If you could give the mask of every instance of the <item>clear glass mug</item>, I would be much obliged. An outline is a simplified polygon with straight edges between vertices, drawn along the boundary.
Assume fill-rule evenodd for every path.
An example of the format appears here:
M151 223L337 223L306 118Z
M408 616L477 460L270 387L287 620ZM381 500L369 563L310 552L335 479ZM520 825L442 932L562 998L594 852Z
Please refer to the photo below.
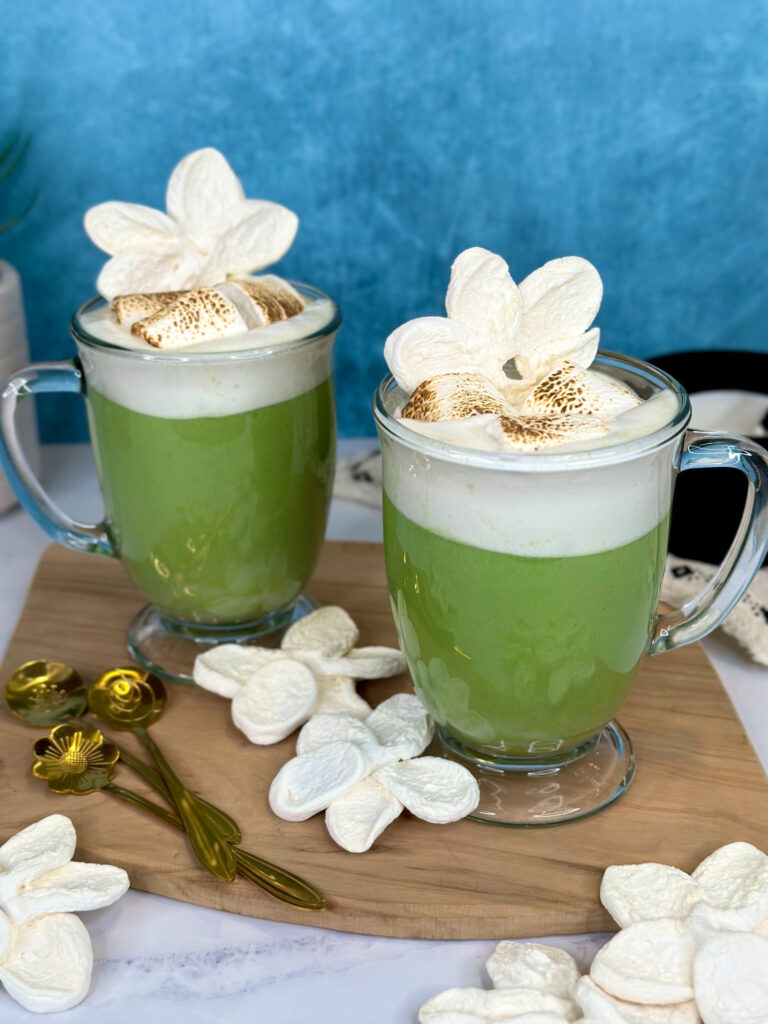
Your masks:
M633 775L634 759L628 736L615 720L643 657L702 639L719 624L745 592L768 549L768 458L764 450L746 438L687 429L690 418L689 398L679 384L655 367L630 358L601 352L594 367L630 385L642 396L663 404L664 422L651 434L612 446L579 452L525 454L471 450L433 440L404 425L394 414L405 398L390 376L381 384L373 403L383 456L385 557L394 618L415 687L437 721L444 754L459 759L477 775L483 797L474 818L506 824L549 824L582 817L610 803L625 790ZM714 466L733 467L745 473L749 487L741 525L727 556L707 588L678 612L656 614L665 559L672 494L677 471Z
M13 488L23 506L50 536L68 549L118 557L148 604L129 627L128 648L135 661L167 678L189 680L194 657L204 644L246 641L279 629L314 606L301 592L313 572L324 537L335 467L336 429L332 381L332 347L341 318L337 305L320 291L296 283L303 295L330 303L327 325L306 337L260 348L258 332L254 332L254 346L227 353L126 349L89 332L87 314L104 303L95 298L76 312L70 326L77 348L76 360L36 365L18 371L2 386L0 458ZM31 394L79 391L85 398L95 460L105 509L105 520L94 525L77 522L53 504L26 462L16 431L18 400Z

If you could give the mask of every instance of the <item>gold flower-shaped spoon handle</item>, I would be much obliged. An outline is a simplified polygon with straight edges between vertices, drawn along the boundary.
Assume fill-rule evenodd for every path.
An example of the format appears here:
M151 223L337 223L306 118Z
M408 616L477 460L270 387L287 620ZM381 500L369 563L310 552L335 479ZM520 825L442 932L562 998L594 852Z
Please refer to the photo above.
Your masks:
M200 863L215 876L228 882L235 879L237 867L233 852L221 830L213 825L208 815L201 813L197 799L185 787L157 745L146 730L161 714L167 700L164 686L155 675L131 668L121 668L104 673L88 691L88 703L91 711L99 720L113 728L134 732L151 755L178 811L192 847ZM229 820L236 831L236 822Z

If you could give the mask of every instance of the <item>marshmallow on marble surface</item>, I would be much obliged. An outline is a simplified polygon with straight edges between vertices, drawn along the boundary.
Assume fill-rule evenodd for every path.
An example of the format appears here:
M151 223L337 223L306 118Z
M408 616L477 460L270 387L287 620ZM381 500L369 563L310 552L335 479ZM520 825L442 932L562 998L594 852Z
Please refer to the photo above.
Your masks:
M764 1024L768 1019L768 940L749 933L724 931L712 936L697 952L693 971L695 999L705 1024Z
M701 898L701 890L691 876L674 867L654 862L635 865L620 865L608 867L603 876L600 892L601 902L619 926L623 928L639 921L663 918L686 919Z
M580 1020L579 1024L594 1020L609 1024L701 1024L701 1018L694 999L672 1004L647 1004L630 1002L613 997L602 989L587 975L580 979L574 990L575 1001L584 1014L584 1021Z
M638 922L620 931L597 953L590 970L590 975L595 984L616 998L631 1002L655 1004L675 1004L693 999L693 964L695 952L695 942L687 922L674 919L658 919Z
M126 872L114 866L72 862L76 841L74 826L68 818L56 813L20 831L0 847L0 983L13 998L27 1009L36 1012L51 1012L65 1010L79 1003L87 994L92 970L92 951L88 932L73 912L107 907L125 893L129 884Z
M555 996L535 989L519 988L491 990L470 987L448 989L429 1000L420 1008L418 1019L421 1024L486 1024L511 1021L524 1014L544 1012L557 1015L561 1020L570 1021L576 1019L572 1004Z
M501 941L486 962L486 970L495 988L523 987L547 991L565 1000L571 1000L581 974L575 960L568 952L555 946L511 941Z

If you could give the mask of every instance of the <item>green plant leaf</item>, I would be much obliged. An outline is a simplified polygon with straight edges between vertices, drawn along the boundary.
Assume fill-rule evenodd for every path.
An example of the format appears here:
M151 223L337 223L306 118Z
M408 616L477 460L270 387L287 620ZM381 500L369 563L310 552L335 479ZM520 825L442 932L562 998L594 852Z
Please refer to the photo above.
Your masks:
M0 182L10 175L23 159L30 145L31 137L27 136L19 142L20 138L19 133L14 133L11 141L0 154Z
M4 222L0 223L0 234L4 233L15 226L26 217L34 205L38 197L39 191L37 188L26 205L18 215Z

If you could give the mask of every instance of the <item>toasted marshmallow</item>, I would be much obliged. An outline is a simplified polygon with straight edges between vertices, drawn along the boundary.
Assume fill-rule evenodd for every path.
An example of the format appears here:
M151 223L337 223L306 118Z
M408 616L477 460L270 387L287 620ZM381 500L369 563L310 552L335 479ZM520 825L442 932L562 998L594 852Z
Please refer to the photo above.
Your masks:
M163 349L185 347L200 342L243 332L248 329L236 305L214 288L200 288L184 293L174 302L148 317L135 323L131 332L143 338L152 346Z
M113 301L113 306L117 322L129 326L153 315L171 304L181 297L185 293L180 291L173 291L142 294L140 293L117 295Z
M250 298L254 306L261 316L263 325L287 319L300 313L305 307L305 300L297 290L276 275L265 275L252 279L235 279L229 282Z
M641 404L640 398L625 386L604 375L582 369L567 361L546 376L531 392L522 407L523 413L544 416L553 416L565 414L575 414L600 417L609 420L622 413Z
M463 420L475 415L492 414L502 415L509 411L504 398L488 379L479 374L469 373L452 373L437 376L423 382L416 388L402 411L402 418L430 422L439 422Z
M487 431L494 440L503 442L506 447L523 452L544 449L596 438L609 434L609 427L598 417L572 413L574 414L502 416L488 424Z

